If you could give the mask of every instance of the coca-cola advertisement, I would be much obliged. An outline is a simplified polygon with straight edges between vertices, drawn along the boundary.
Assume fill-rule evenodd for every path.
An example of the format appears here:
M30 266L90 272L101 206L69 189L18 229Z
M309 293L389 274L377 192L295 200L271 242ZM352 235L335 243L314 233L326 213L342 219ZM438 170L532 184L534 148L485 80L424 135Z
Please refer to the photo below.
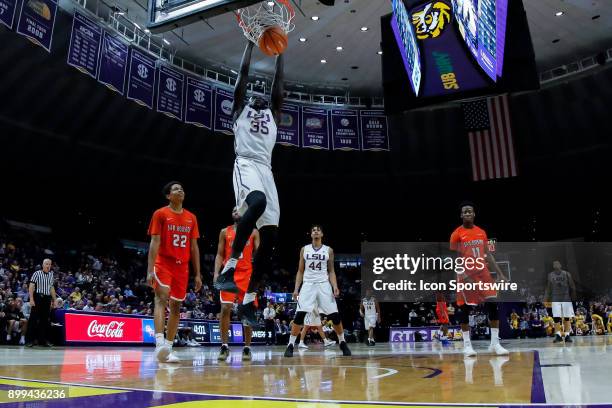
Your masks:
M115 315L111 316L100 315L78 314L68 312L65 314L66 342L127 343L143 343L143 330L142 319L138 318L124 317Z

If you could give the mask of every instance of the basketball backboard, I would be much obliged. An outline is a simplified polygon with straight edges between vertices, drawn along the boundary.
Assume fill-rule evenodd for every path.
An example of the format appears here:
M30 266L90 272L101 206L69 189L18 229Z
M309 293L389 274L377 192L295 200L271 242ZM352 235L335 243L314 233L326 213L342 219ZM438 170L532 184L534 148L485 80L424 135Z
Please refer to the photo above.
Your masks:
M148 20L147 27L151 32L156 33L164 32L224 13L231 12L239 8L244 8L256 3L261 2L261 0L148 0Z

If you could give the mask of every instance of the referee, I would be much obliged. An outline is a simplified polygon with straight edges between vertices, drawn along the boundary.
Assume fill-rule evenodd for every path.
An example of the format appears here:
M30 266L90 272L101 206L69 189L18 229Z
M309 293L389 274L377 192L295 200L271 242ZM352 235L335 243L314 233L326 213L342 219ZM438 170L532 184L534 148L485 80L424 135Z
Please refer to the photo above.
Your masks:
M36 271L30 279L29 289L31 312L28 324L28 333L31 333L31 337L26 346L32 347L37 340L39 346L48 347L52 346L47 337L50 331L50 317L51 305L55 304L56 294L54 286L54 276L51 270L52 261L49 259L44 259L41 270Z

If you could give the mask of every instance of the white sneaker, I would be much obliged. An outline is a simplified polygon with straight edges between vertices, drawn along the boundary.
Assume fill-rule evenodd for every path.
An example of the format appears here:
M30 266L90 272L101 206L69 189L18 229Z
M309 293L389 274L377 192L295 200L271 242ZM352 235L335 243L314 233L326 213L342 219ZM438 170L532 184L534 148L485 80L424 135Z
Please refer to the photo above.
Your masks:
M509 351L502 347L501 344L497 343L497 344L489 346L488 350L490 353L494 353L497 355L509 355Z
M160 363L166 362L168 356L171 352L171 350L169 346L165 344L162 345L155 348L155 357L157 358L158 362L162 362Z
M464 346L464 348L463 353L465 357L473 357L477 355L476 351L475 351L471 345L467 346Z
M169 353L165 362L168 363L179 363L180 361L180 359L174 351L173 351Z
M328 339L325 339L324 342L324 347L327 347L335 345L337 343L334 341L332 341Z
M298 348L303 349L308 349L308 347L305 343L301 342L300 342L298 346Z
M25 338L23 336L20 338L19 345L25 345Z
M190 340L188 344L191 347L199 347L200 345L199 343L194 340Z

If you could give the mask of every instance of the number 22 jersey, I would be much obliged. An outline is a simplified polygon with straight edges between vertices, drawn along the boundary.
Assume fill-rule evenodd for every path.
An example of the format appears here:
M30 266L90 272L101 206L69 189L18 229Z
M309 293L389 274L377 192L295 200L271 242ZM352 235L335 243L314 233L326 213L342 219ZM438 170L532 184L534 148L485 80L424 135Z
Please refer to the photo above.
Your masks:
M195 215L185 209L180 213L176 213L168 207L163 207L154 212L149 228L148 233L149 236L160 235L160 246L156 261L156 263L189 263L191 252L191 240L199 238L199 232L197 220Z

